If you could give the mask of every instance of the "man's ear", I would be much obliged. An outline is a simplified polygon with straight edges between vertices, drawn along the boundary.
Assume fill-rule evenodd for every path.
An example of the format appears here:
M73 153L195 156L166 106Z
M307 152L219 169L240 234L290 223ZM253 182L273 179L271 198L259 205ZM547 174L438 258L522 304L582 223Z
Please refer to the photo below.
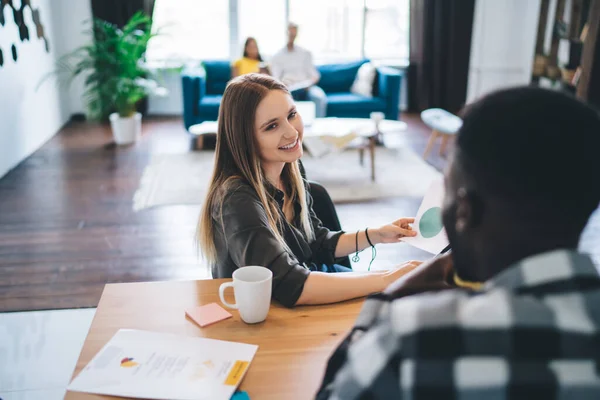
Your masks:
M456 223L456 231L463 233L467 230L470 230L478 227L481 222L483 214L483 204L480 197L476 192L468 190L464 188L460 188L457 193Z

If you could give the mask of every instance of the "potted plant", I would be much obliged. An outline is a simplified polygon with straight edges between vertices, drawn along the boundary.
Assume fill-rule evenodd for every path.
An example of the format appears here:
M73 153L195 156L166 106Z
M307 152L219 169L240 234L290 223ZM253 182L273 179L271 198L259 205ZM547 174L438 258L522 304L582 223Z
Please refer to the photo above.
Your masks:
M67 74L69 84L76 76L85 75L85 90L84 94L90 119L110 121L114 139L117 144L126 144L134 142L141 135L141 115L136 108L139 102L150 94L165 95L167 90L159 86L145 62L145 53L149 40L156 35L151 32L151 18L139 11L127 23L122 29L101 19L94 19L91 34L93 39L90 44L78 48L60 59L58 72Z

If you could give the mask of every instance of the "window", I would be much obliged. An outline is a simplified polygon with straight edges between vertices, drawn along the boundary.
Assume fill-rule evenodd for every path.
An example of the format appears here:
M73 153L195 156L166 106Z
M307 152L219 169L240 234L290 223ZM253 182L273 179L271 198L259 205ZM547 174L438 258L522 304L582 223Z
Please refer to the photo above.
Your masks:
M409 33L409 0L156 0L154 11L154 26L165 33L150 42L147 54L149 61L181 61L211 59L234 59L241 56L245 39L250 36L256 37L262 56L267 59L274 55L286 43L286 25L288 21L297 23L299 27L297 43L311 51L317 62L330 62L357 59L365 57L388 62L403 62L408 59Z
M364 0L290 0L289 15L289 20L299 25L297 44L311 51L315 60L332 61L346 59L357 59L362 57L362 39L364 4Z
M183 62L191 60L214 59L228 59L230 54L229 47L229 3L225 0L156 0L153 15L153 28L158 30L162 33L150 41L147 50L147 57L149 61L179 61Z
M268 58L273 55L280 49L284 47L286 39L285 2L282 0L238 0L238 8L237 17L239 29L238 36L239 37L237 49L234 53L232 58L237 58L242 56L244 43L247 37L254 37L257 41L261 54L264 58Z
M409 56L409 0L366 0L365 14L364 47L364 56L371 59L399 59L408 60Z

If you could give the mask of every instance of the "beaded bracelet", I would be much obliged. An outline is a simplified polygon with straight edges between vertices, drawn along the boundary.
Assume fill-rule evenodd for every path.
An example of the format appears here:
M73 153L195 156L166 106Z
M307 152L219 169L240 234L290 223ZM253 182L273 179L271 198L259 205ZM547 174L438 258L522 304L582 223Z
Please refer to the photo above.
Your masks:
M369 236L368 233L368 228L366 228L365 231L366 238L372 250L372 257L369 264L368 269L369 272L371 270L371 266L377 254L375 246L371 241ZM360 261L358 246L358 237L359 231L357 231L355 237L356 252L352 259L353 262L357 262Z

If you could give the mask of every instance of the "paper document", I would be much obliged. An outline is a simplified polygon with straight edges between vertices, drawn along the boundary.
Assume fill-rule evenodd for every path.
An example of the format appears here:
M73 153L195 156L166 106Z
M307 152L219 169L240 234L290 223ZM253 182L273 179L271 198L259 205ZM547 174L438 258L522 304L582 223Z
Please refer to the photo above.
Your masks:
M413 246L436 255L443 250L449 243L445 230L442 223L441 209L444 196L444 185L442 179L433 182L426 193L415 217L415 221L412 225L417 234L415 237L407 237L400 239Z
M304 135L303 142L306 148L311 155L318 158L333 152L342 151L361 136L360 132L373 132L374 128L373 121L366 119L348 119L331 117L333 118L318 118L314 120L311 126L304 131Z
M284 83L288 82L287 87L290 92L293 92L299 90L304 90L309 88L314 85L314 81L307 79L299 81L292 83L294 80L293 78L288 80L284 76L283 81Z
M106 395L152 399L195 400L229 400L244 376L259 346L217 340L143 331L122 329L118 331L72 382L67 390Z

